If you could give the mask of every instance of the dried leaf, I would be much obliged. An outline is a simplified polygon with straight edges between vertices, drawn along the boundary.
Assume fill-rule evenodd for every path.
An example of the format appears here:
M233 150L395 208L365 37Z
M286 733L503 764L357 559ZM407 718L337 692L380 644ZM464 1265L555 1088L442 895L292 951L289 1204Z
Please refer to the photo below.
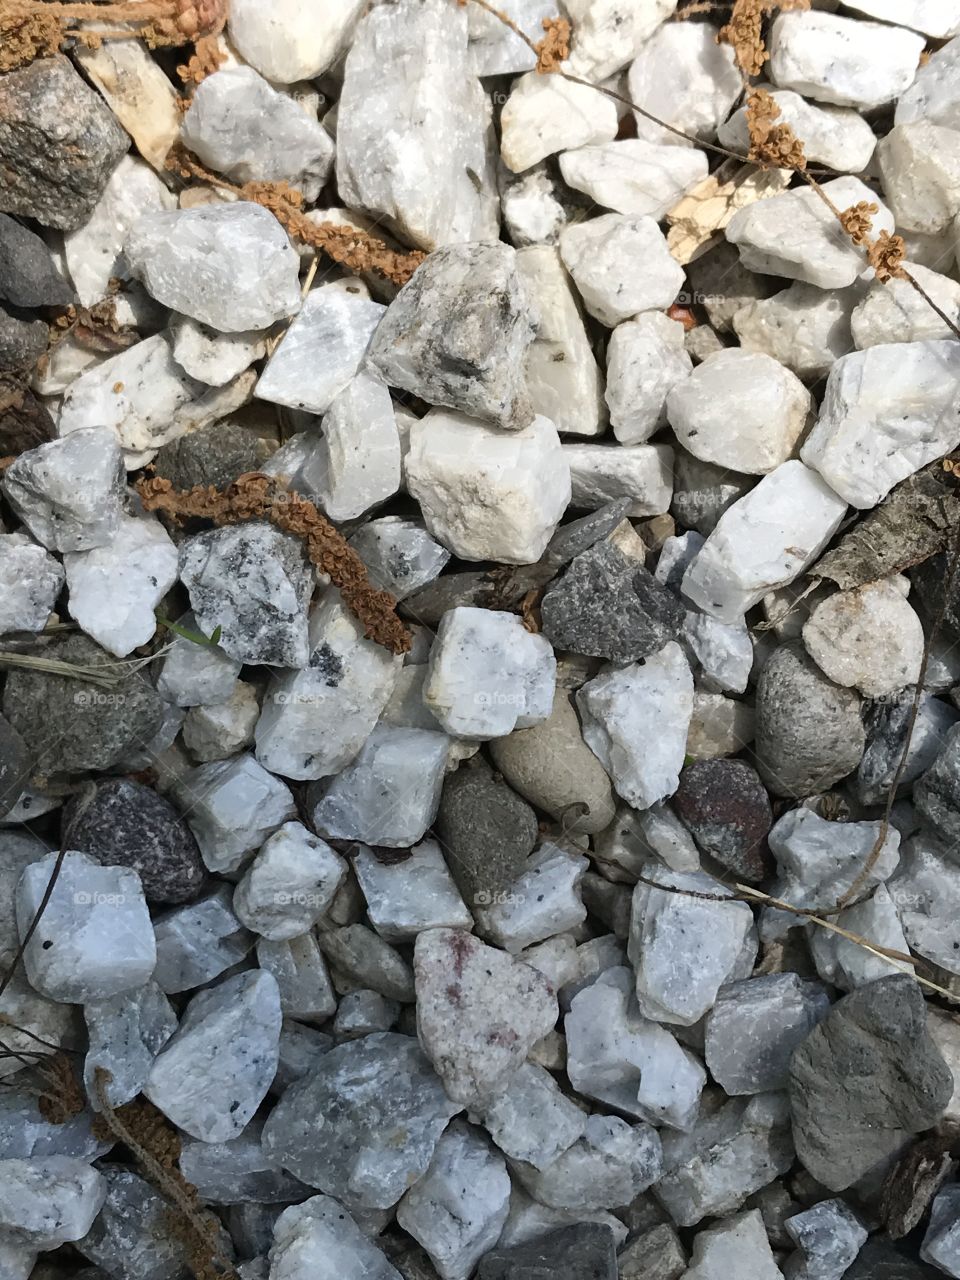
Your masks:
M794 173L789 169L772 168L759 170L750 165L740 165L735 161L728 161L684 195L667 215L667 221L671 224L667 239L672 256L682 265L686 265L708 250L736 212L758 201L781 194L788 186Z

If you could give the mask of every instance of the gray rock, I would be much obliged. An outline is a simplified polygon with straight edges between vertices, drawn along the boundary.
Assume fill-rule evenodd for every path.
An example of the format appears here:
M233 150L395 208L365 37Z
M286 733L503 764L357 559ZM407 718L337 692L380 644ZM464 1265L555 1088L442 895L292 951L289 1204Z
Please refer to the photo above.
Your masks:
M863 754L865 737L860 715L860 698L854 691L842 688L826 678L799 645L781 645L764 664L757 684L755 746L757 768L768 788L776 795L800 797L827 790L857 768Z
M30 754L24 740L5 717L0 714L0 817L6 816L15 806L26 788L31 770Z
M84 1081L92 1107L97 1111L101 1109L99 1091L101 1087L110 1104L116 1108L137 1096L145 1084L155 1057L177 1028L177 1015L156 982L150 981L143 986L105 999L87 1002L84 1008L89 1044L84 1063ZM102 1069L111 1077L101 1084L97 1072Z
M786 1274L790 1280L840 1280L856 1257L868 1237L867 1229L856 1215L842 1200L834 1199L821 1202L785 1220L784 1227L786 1233L799 1249L786 1263Z
M670 510L680 525L707 536L712 532L723 512L741 497L753 486L754 478L739 474L696 458L679 449L674 452L674 487ZM696 333L705 326L697 326Z
M254 431L239 424L227 421L214 423L179 438L161 447L154 461L154 475L169 480L175 489L188 489L196 485L226 487L242 474L259 470L271 452L268 443Z
M0 215L0 298L18 307L66 306L73 298L72 291L56 267L49 250L41 238L4 213Z
M9 213L36 218L41 224L69 231L82 226L90 216L115 166L129 147L129 138L100 96L77 73L67 58L59 55L36 60L22 68L0 77L0 209Z
M764 878L768 865L766 838L774 819L767 793L754 769L742 760L718 759L696 761L682 771L677 792L671 800L678 816L692 834L699 848L741 879L757 882Z
M877 1235L867 1242L852 1265L844 1274L844 1280L942 1280L942 1271L919 1262L907 1254L899 1251L886 1235Z
M960 832L960 725L954 725L945 734L942 747L933 764L916 784L913 795L914 805L924 821L945 844L946 850L950 855Z
M550 1280L561 1275L567 1280L617 1280L618 1272L613 1233L609 1227L601 1223L582 1222L562 1227L527 1243L493 1249L481 1260L476 1280Z
M103 1268L105 1274L125 1280L170 1280L183 1273L189 1264L187 1243L180 1234L170 1229L170 1206L164 1196L136 1173L120 1166L105 1166L103 1170L107 1190L104 1205L88 1233L75 1243L75 1247L85 1258Z
M0 305L0 367L6 370L31 369L45 352L49 341L49 327L41 320L30 320L16 316Z
M284 1016L316 1022L324 1022L336 1012L337 1001L328 970L315 933L305 932L297 937L284 941L274 941L264 938L257 939L256 954L260 968L273 975L279 988L281 1009Z
M233 891L230 885L222 885L216 890L190 905L178 907L158 917L154 925L157 944L157 963L153 978L165 993L174 993L190 990L210 981L241 962L253 947L256 936L243 927L231 908Z
M921 1258L933 1264L948 1275L955 1276L960 1272L960 1232L958 1228L958 1210L960 1206L960 1187L956 1183L943 1187L938 1193L933 1202L930 1219L921 1249Z
M898 1151L911 1135L933 1126L945 1109L953 1090L953 1077L926 1028L925 1005L920 989L911 978L899 975L871 982L843 998L794 1054L790 1069L790 1095L794 1134L799 1158L810 1173L832 1191L844 1190L882 1160Z
M432 405L445 406L503 428L520 429L532 422L533 410L525 388L524 357L535 336L534 318L516 263L516 251L499 241L439 248L424 261L390 305L371 342L369 357L388 384L416 394Z
M923 773L932 767L944 745L947 732L957 721L957 711L947 703L930 695L922 696L910 734L910 743L906 761L901 768L909 725L913 718L914 688L909 686L900 693L866 705L864 711L867 745L857 773L857 794L864 804L878 804L884 802L896 775L899 793L905 790Z
M225 760L202 765L181 775L173 786L174 798L186 817L196 837L204 860L209 869L220 872L236 870L280 825L296 816L296 806L290 789L278 778L263 768L248 752Z
M753 1209L700 1232L694 1237L691 1264L685 1275L688 1280L724 1280L731 1275L741 1280L780 1280L782 1274L775 1262L759 1210Z
M371 929L360 923L334 929L320 928L317 935L320 947L331 963L347 981L357 987L371 989L390 999L406 1003L414 1001L414 980L412 968L407 961L398 951Z
M617 1256L619 1271L619 1280L678 1280L687 1270L687 1260L685 1251L676 1232L670 1224L663 1223L645 1232L620 1249Z
M371 582L379 589L389 591L398 601L422 588L438 577L450 558L450 553L430 536L420 524L393 516L367 521L348 541L367 566Z
M202 1201L213 1204L234 1204L242 1202L280 1203L303 1199L307 1188L276 1165L264 1152L261 1141L261 1126L254 1120L241 1135L224 1142L186 1142L181 1146L180 1169L187 1181L196 1188Z

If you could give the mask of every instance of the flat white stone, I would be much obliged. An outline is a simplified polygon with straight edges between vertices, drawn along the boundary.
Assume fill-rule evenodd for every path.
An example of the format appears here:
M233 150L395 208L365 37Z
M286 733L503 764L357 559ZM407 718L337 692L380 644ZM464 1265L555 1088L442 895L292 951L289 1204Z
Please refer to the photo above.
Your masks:
M637 54L662 23L671 16L677 7L676 0L569 0L565 7L573 26L573 47L570 62L571 70L587 79L600 80L624 68Z
M895 110L894 121L896 125L921 121L950 128L957 128L960 123L960 87L957 82L956 67L960 49L954 41L950 41L941 48L933 52L926 64L918 68L913 83L899 98Z
M719 27L707 22L664 23L644 44L629 68L626 96L648 113L694 137L712 141L743 92L743 81L731 46L718 42ZM637 137L653 142L684 146L692 145L678 134L655 123L640 112L635 112Z
M669 134L660 141L649 141L644 137L618 140L598 145L586 146L562 153L559 160L561 173L568 186L591 197L598 205L627 216L649 216L659 222L688 190L707 177L708 163L705 152L687 145L677 135Z
M249 853L258 848L268 836L285 822L296 816L296 806L291 793L285 784L264 769L251 754L244 754L224 761L201 765L185 774L175 785L175 793L193 831L206 864L211 871L234 871Z
M788 124L803 143L805 157L809 163L823 165L838 172L861 173L869 163L877 143L877 138L870 126L856 110L811 102L789 89L770 89L769 93L781 110L776 122ZM749 134L745 107L740 107L718 130L718 139L723 146L745 154L749 149Z
M39 632L44 628L65 580L63 568L56 559L24 533L0 534L0 634L18 631Z
M492 560L513 564L533 563L540 558L570 500L569 468L553 423L539 416L524 430L505 432L452 412L433 410L412 426L405 468L407 488L420 505L429 532L457 556L467 560Z
M616 136L618 125L616 106L612 100L590 88L564 80L557 76L541 75L533 70L516 80L501 113L501 158L508 169L515 173L522 172L550 155L587 145L610 142Z
M862 350L882 343L911 342L950 338L953 332L906 280L891 279L885 284L875 280L852 313L850 320L851 331L855 347ZM960 284L948 276L913 261L910 268L911 274L942 311L956 323L960 320Z
M627 515L632 518L664 514L669 508L673 489L672 465L674 452L668 445L653 445L565 444L562 449L563 458L569 466L571 481L571 506L592 511L622 497L629 497L632 503Z
M476 76L511 75L533 69L536 63L536 56L526 43L492 14L475 5L470 5L467 10L469 43L468 49L471 68ZM501 9L535 43L543 37L543 19L559 17L556 0L506 0Z
M101 1088L111 1106L118 1107L140 1094L156 1055L177 1028L176 1014L160 987L152 980L142 987L103 999L87 1002L83 1011L90 1043L84 1061L84 1081L90 1103L95 1112L100 1110L99 1092ZM97 1072L101 1069L109 1073L109 1080L98 1081Z
M359 372L333 400L322 419L322 437L300 473L298 490L316 502L332 521L341 522L355 518L391 497L399 489L401 476L400 442L389 392L378 379L364 372Z
M349 539L351 545L367 566L369 576L376 588L389 591L398 601L436 579L450 559L450 553L432 538L419 523L394 516L387 516L365 522Z
M198 705L187 710L182 727L183 743L195 762L202 763L226 759L253 745L255 727L261 713L255 686L237 680L227 701L212 705Z
M153 979L164 993L173 994L189 990L209 982L242 961L254 945L255 937L244 928L232 910L232 885L223 885L192 903L174 908L158 917L154 924L157 946L157 963Z
M846 501L861 509L873 508L899 482L960 443L957 383L960 355L954 340L884 344L845 356L835 364L829 375L818 420L801 450L801 457Z
M864 109L879 107L899 97L913 82L924 43L923 37L899 28L818 11L782 13L774 20L768 41L770 78L776 86L790 89L821 102Z
M242 663L224 652L219 645L199 643L173 632L170 647L163 660L156 686L162 697L179 707L222 704L233 695ZM177 626L187 631L201 635L192 611L188 611L177 620Z
M665 238L654 220L648 217L630 217L612 213L567 227L560 235L560 254L590 314L611 328L643 311L665 309L672 304L684 281L684 270L671 255ZM643 262L643 271L633 271L626 264Z
M282 1014L286 1018L302 1019L313 1022L324 1022L336 1012L337 1000L325 959L315 932L310 931L288 940L274 941L262 938L256 943L256 956L260 968L273 976L277 984Z
M672 642L644 661L602 673L578 690L577 703L581 716L584 740L607 770L619 795L635 808L645 809L675 793L679 781L693 699L693 680L688 663L680 646Z
M65 1242L78 1240L88 1232L106 1197L107 1184L101 1173L79 1158L57 1155L38 1159L0 1159L0 1230L5 1244L34 1251L55 1249Z
M353 866L367 905L369 920L380 936L391 942L410 941L426 929L437 928L471 929L473 920L449 871L439 844L428 838L412 849L409 857L398 863L383 862L367 846L360 846L353 859Z
M891 580L882 580L831 595L814 609L802 632L806 649L829 678L843 687L856 686L867 698L883 697L918 681L923 654L924 636L922 623L898 586Z
M549 842L545 842L527 860L520 875L512 882L509 889L488 905L476 907L478 931L503 949L513 954L553 936L577 929L586 919L587 911L581 897L580 883L590 864L586 858L569 852Z
M244 58L271 82L289 84L318 77L332 65L349 36L356 20L363 9L362 0L329 0L318 10L304 8L300 0L274 0L266 7L258 0L236 0L230 7L228 26L229 38Z
M307 932L331 904L348 871L347 863L322 840L310 832L300 822L292 821L286 823L265 841L237 886L233 899L233 909L239 920L248 928L273 941L285 941Z
M500 1149L508 1156L541 1169L548 1165L583 1135L588 1117L579 1107L564 1095L548 1071L529 1061L523 1063L511 1077L505 1090L497 1095L483 1110L483 1124Z
M851 324L856 305L864 296L864 284L859 281L847 289L824 290L812 285L798 281L782 292L747 303L733 315L732 326L745 351L765 353L804 379L819 378L827 374L835 361L852 350L855 344L851 336ZM934 315L925 303L922 308L928 317ZM881 289L888 287L877 283L874 287Z
M266 354L267 346L266 336L261 331L221 334L187 317L181 317L172 328L172 354L175 361L189 377L206 385L219 387L228 384Z
M787 461L763 478L758 485L726 510L683 578L682 590L700 609L724 622L735 623L770 590L790 583L816 558L837 529L846 511L846 500L833 491L818 473L796 460Z
M850 0L846 7L873 18L911 28L935 39L946 39L960 33L960 4L955 0Z
M929 234L936 234L948 228L960 209L960 135L955 130L920 121L897 125L881 140L877 149L877 159L886 199L896 218L898 228Z
M618 1117L595 1114L588 1118L584 1135L542 1171L516 1162L513 1167L525 1189L539 1201L551 1208L592 1211L613 1204L631 1203L638 1195L658 1179L662 1171L662 1154L659 1136L655 1129L641 1121L632 1125Z
M774 1259L764 1222L759 1209L753 1209L700 1232L694 1238L691 1265L685 1273L686 1280L726 1280L731 1276L736 1276L742 1280L780 1280L783 1274Z
M401 1273L394 1268L385 1255L358 1225L340 1201L324 1195L316 1195L301 1203L287 1207L276 1221L269 1256L269 1275L272 1280L402 1280Z
M607 347L607 380L605 394L615 437L622 445L642 444L666 423L666 400L669 393L690 375L694 365L684 346L684 331L681 324L658 312L647 312L617 326L611 335Z

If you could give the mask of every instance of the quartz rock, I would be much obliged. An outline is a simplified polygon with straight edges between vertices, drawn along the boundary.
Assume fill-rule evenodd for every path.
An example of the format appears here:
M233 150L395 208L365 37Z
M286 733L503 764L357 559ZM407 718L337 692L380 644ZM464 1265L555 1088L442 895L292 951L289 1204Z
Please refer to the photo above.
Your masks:
M569 221L573 208L569 189L554 173L548 162L544 161L531 167L520 175L514 174L501 163L498 169L498 181L504 225L510 242L518 248L541 243L555 245L561 229ZM484 12L475 7L471 12Z
M546 979L535 969L459 930L435 929L418 935L414 956L419 1036L450 1097L461 1104L479 1108L504 1088L533 1045L553 1028L558 1012L556 997Z
M91 1106L100 1111L100 1088L112 1107L116 1108L136 1097L145 1084L155 1057L177 1028L177 1017L165 995L154 980L141 987L113 996L88 1002L83 1009L90 1044L84 1062L84 1081ZM101 1084L96 1075L102 1070L110 1076Z
M439 844L432 840L425 840L411 850L410 856L398 863L383 862L367 847L361 846L355 854L353 865L367 904L369 918L377 932L388 941L397 942L412 940L425 929L438 928L471 929L472 920L447 866Z
M902 860L888 886L878 891L875 897L882 895L895 909L911 951L951 972L960 969L959 947L955 947L957 911L960 906L960 871L948 848L929 835L919 834L904 842Z
M31 985L47 998L73 1003L108 997L141 985L151 977L156 961L156 950L148 912L138 874L125 868L103 867L80 852L69 852L65 857L40 922L24 949L24 966ZM26 866L16 890L16 916L22 943L51 881L57 855L51 854Z
M232 890L229 885L222 885L194 903L174 909L159 917L154 924L158 957L153 979L164 993L171 994L189 990L209 982L243 960L254 944L254 935L245 930L231 908Z
M509 1157L541 1169L549 1165L584 1134L587 1118L583 1111L563 1094L548 1071L528 1061L522 1064L512 1076L505 1090L492 1100L483 1111L483 1123L498 1147Z
M272 975L278 986L281 1010L284 1017L323 1022L336 1012L337 1002L329 972L316 935L311 931L285 941L258 940L256 948L257 959L261 969Z
M628 217L649 216L659 222L689 189L706 178L708 167L706 153L685 145L677 135L671 133L660 140L647 141L645 137L623 139L564 152L559 161L561 173L568 186L589 196L598 205Z
M323 418L321 440L298 478L300 490L310 494L331 520L339 522L355 518L392 496L400 486L401 470L400 442L389 393L379 380L360 372L333 400Z
M846 503L816 472L793 458L780 464L721 516L713 532L683 577L682 592L704 611L724 622L735 623L771 589L791 583L817 556L834 534L846 511Z
M610 213L568 227L561 233L559 243L560 253L588 312L602 323L612 328L640 312L665 309L672 304L684 281L683 270L670 253L666 240L653 218ZM645 267L641 273L625 275L623 263L643 261Z
M450 553L430 536L419 523L394 516L387 516L365 522L349 539L351 545L365 563L371 582L379 589L389 591L398 601L436 579L450 559Z
M576 928L584 922L587 912L580 895L580 882L589 865L589 861L546 841L538 851L531 855L520 874L505 894L486 895L491 901L483 904L481 893L475 896L478 930L508 952L514 953L552 936Z
M233 900L233 909L239 920L248 928L271 940L285 941L306 932L328 908L347 873L347 863L322 840L295 821L286 823L266 840L238 884Z
M371 301L362 285L354 281L325 284L308 293L301 310L287 330L260 377L255 394L259 399L316 414L325 413L341 391L345 389L359 369L371 338L385 310L382 304Z
M590 88L564 80L557 76L542 76L533 70L515 80L501 114L501 155L503 162L511 172L520 173L551 155L583 146L611 142L616 135L618 126L616 107L612 100Z
M853 685L869 698L882 697L917 681L923 654L924 638L922 623L895 580L884 579L861 587L835 593L819 604L803 627L803 639L807 650L825 673L836 683L845 687Z
M116 439L108 428L90 427L59 440L50 441L20 454L6 470L3 481L3 492L12 508L36 539L51 551L83 551L109 544L120 526L123 471ZM84 477L83 487L76 484L78 474Z
M684 1273L686 1280L723 1280L732 1275L748 1280L781 1280L782 1274L775 1262L759 1208L753 1209L696 1234L689 1267Z
M318 942L348 989L364 988L376 991L388 998L403 1003L412 1003L414 999L414 978L412 968L399 952L372 930L361 924L352 924L342 928L328 928L321 926L318 932Z
M657 887L639 881L634 890L628 954L637 972L636 987L640 1013L655 1021L691 1027L714 1005L721 985L731 978L753 920L747 904L735 901L709 901L672 891L675 887L727 899L728 893L720 889L716 881L699 872L681 873L653 865L646 869L645 879L654 881Z
M536 63L536 56L522 40L493 16L476 5L468 10L469 53L471 67L475 74L482 77L505 74L515 74L533 69ZM534 43L542 37L542 19L556 17L558 12L555 0L508 0L503 10Z
M797 137L803 139L804 153L808 163L821 164L837 172L861 173L868 166L878 140L870 126L856 110L812 102L790 89L772 89L770 95L781 110L776 122L790 125ZM723 146L743 153L749 149L749 134L745 107L741 107L719 128L718 139Z
M818 378L827 374L835 361L850 352L855 344L851 336L851 323L856 313L855 305L865 292L859 282L846 290L827 291L797 280L787 289L768 298L757 299L738 310L733 317L733 327L742 346L747 352L762 352L778 361L801 378Z
M169 1229L169 1202L148 1182L130 1170L116 1166L105 1166L102 1172L105 1180L106 1196L102 1209L85 1235L74 1246L86 1259L102 1268L101 1274L111 1276L121 1275L142 1280L164 1280L182 1273L188 1266L188 1248L182 1238Z
M490 101L472 71L468 45L468 15L439 0L419 0L398 10L392 6L377 6L361 19L346 60L337 120L337 186L344 204L385 222L402 239L432 251L443 245L497 238L498 218Z
M236 975L194 996L186 1007L179 1028L154 1061L143 1092L174 1124L202 1142L224 1142L240 1134L263 1100L276 1072L281 1021L280 999L276 981L268 972L254 971Z
M673 451L668 445L563 444L562 455L570 469L571 487L571 506L592 511L623 497L632 499L627 514L633 518L663 514L669 506L672 493L672 473Z
M617 1257L620 1280L680 1280L687 1270L687 1254L676 1232L669 1223L660 1223L631 1240L629 1244L620 1248Z
M298 0L275 0L267 10L256 0L235 0L230 7L228 28L230 40L245 60L273 83L288 85L318 77L332 65L352 31L355 22L364 6L357 0L332 0L319 12L305 11Z
M341 1202L356 1209L391 1207L427 1169L443 1129L461 1107L448 1097L415 1038L389 1033L378 1033L339 1045L323 1055L311 1073L289 1087L268 1117L263 1132L264 1153L312 1187L335 1189ZM318 1131L325 1139L317 1142Z
M593 1280L616 1280L618 1276L614 1229L605 1221L587 1221L578 1212L576 1223L556 1227L543 1235L541 1226L534 1237L510 1244L506 1243L507 1227L498 1246L484 1256L477 1273L477 1280L534 1280L560 1274L589 1277ZM546 1223L548 1213L553 1220L561 1217L562 1211L549 1211L531 1202L531 1206Z
M701 461L679 448L674 451L674 487L670 510L679 523L705 537L713 531L723 513L756 484L754 479Z
M298 260L285 231L265 208L252 202L240 201L232 204L210 205L194 209L143 214L128 234L122 250L131 270L158 301L223 333L265 328L300 311Z
M254 181L284 182L301 191L307 203L315 202L333 166L334 145L325 129L290 97L276 90L250 66L227 67L205 77L195 90L182 123L181 136L185 145L203 164L239 185Z
M570 471L553 423L539 416L524 430L506 433L458 414L434 409L412 427L405 467L408 491L419 502L428 531L458 557L468 560L492 560L512 564L530 564L540 559L570 500Z
M761 200L735 212L725 229L726 240L738 247L743 265L752 270L802 281L823 289L845 288L853 284L864 270L863 253L846 236L838 235L835 217L814 191L804 187ZM858 177L844 176L824 183L823 190L840 209L865 201L877 204L880 211L873 216L873 233L894 231L894 216ZM827 18L831 21L850 21L819 13L781 15L782 20ZM869 24L849 22L857 31L854 39L859 42L862 28ZM784 225L792 229L788 239L782 233ZM818 60L824 55L817 36Z
M817 928L811 924L806 927L808 946L818 973L823 980L843 991L849 991L881 978L912 970L905 962L888 960L861 947L838 934ZM869 938L874 949L885 948L905 956L910 950L890 891L881 885L871 897L839 913L833 920L840 927L860 937Z
M191 378L210 386L224 386L248 369L251 364L266 354L267 340L263 331L254 330L245 332L221 334L187 317L182 317L174 326L172 336L172 352L174 360ZM233 478L247 468L242 468L229 477Z
M667 804L656 804L641 812L621 804L614 821L594 839L594 851L598 860L604 864L604 872L607 876L633 884L648 862L657 859L676 871L697 871L700 866L699 851L690 833Z
M577 74L592 80L601 80L622 69L635 57L661 24L672 15L676 7L674 0L642 0L638 3L625 3L621 0L571 0L565 7L573 24L574 40L570 66Z
M941 1188L933 1200L929 1222L920 1251L920 1257L948 1275L955 1276L960 1270L960 1239L958 1239L957 1220L960 1207L960 1190L955 1183Z
M551 1164L540 1170L515 1161L512 1166L521 1183L533 1197L549 1207L592 1211L612 1204L627 1204L658 1179L662 1171L661 1143L657 1131L643 1121L632 1125L618 1117L595 1114L588 1117L583 1135Z
M100 1139L94 1134L95 1114L86 1107L65 1121L56 1109L49 1110L49 1119L43 1113L48 1108L26 1082L22 1086L16 1081L5 1081L0 1102L0 1159L42 1160L52 1156L65 1156L89 1162L106 1153L113 1141ZM4 1042L9 1043L9 1036L5 1033ZM18 1062L17 1069L25 1065Z
M261 1127L255 1119L239 1136L226 1141L213 1143L192 1141L183 1143L179 1162L182 1174L197 1190L202 1201L208 1203L267 1202L277 1203L301 1199L306 1189L301 1183L279 1168L265 1155L261 1142Z
M785 1232L798 1247L798 1252L787 1262L790 1280L839 1280L856 1257L868 1237L868 1231L854 1212L840 1198L823 1201L787 1219L784 1224Z
M899 97L911 84L916 73L924 38L902 29L817 11L782 14L774 21L768 42L770 54L769 73L776 86L790 89L821 102L866 109L878 107Z
M640 49L628 72L627 96L647 112L688 135L711 141L739 99L744 87L732 47L718 41L719 29L708 22L677 22L663 24ZM637 138L677 146L691 146L685 137L650 120L647 115L635 112Z
M893 279L884 283L874 280L866 294L853 311L850 322L854 345L861 350L881 344L900 342L914 343L930 339L947 339L952 331L906 281ZM960 317L960 284L947 276L915 263L910 272L941 309L956 322Z
M600 674L576 693L586 742L610 775L617 793L635 808L645 808L673 794L678 784L693 699L693 681L687 661L677 643L669 642L659 653L649 656L642 666L636 663Z
M960 32L960 13L954 0L946 0L945 4L937 0L909 0L908 4L902 5L890 0L854 0L848 7L882 21L894 22L938 39L949 38Z
M44 628L64 583L64 571L57 560L24 533L0 535L0 634L17 631L38 632Z
M17 318L0 305L0 359L5 369L27 372L34 369L40 359L47 351L49 336L49 328L41 319L29 320ZM33 402L38 419L47 412L34 398ZM3 435L7 435L11 421L16 421L12 413L3 426Z
M684 347L682 325L657 312L648 312L617 325L607 345L607 382L605 394L616 439L625 445L641 444L666 424L666 404L668 395L691 375L693 364Z
M61 1155L54 1155L39 1159L22 1160L16 1159L0 1160L0 1231L5 1242L36 1250L55 1249L65 1242L78 1240L86 1234L103 1205L107 1189L103 1175L83 1160Z
M896 125L880 142L877 149L877 159L885 195L900 228L935 235L947 229L960 209L960 139L955 130L921 121Z
M242 662L228 655L219 645L199 643L175 632L157 678L157 691L168 701L179 707L189 708L199 705L217 705L228 701L237 685ZM200 635L193 612L188 611L177 620L177 628Z
M955 68L960 49L951 41L933 53L923 66L918 67L913 82L898 98L894 118L895 125L924 120L931 124L954 128L960 123L960 96L957 91Z
M249 753L223 761L201 765L187 772L175 785L175 796L195 835L206 865L214 872L235 870L249 853L258 848L271 833L296 814L296 807L291 793L285 784L268 772Z
M741 701L718 694L695 690L693 708L687 739L686 753L695 760L710 760L737 754L754 739L755 716L753 707Z
M403 1280L401 1273L394 1268L382 1251L357 1224L339 1201L325 1195L317 1195L301 1203L286 1208L276 1221L269 1257L269 1274L272 1280L372 1280Z
M744 623L724 623L709 615L687 610L683 627L683 639L702 670L705 686L727 692L743 693L747 686L754 660L754 651L749 631Z
M941 749L934 762L916 784L913 799L918 813L935 836L944 841L949 853L960 826L960 726L954 725L946 732Z
M828 378L819 418L800 452L805 464L815 468L842 498L860 509L873 508L899 482L956 445L960 435L955 408L956 375L960 368L960 356L952 340L884 344L847 355L836 362Z
M309 658L307 611L313 587L313 572L300 539L265 522L257 521L196 534L180 545L180 576L188 591L195 619L202 633L209 636L219 627L218 643L225 652L237 661L299 668L307 665Z

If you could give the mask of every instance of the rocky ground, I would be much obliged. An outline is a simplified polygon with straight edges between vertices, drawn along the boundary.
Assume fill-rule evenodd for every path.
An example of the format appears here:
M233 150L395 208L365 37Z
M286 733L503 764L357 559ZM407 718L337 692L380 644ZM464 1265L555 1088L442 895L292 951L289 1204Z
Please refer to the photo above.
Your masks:
M960 1271L960 460L960 0L827 0L709 5L637 0L503 0L509 24L472 0L158 0L87 7L0 0L0 1280L919 1280Z

